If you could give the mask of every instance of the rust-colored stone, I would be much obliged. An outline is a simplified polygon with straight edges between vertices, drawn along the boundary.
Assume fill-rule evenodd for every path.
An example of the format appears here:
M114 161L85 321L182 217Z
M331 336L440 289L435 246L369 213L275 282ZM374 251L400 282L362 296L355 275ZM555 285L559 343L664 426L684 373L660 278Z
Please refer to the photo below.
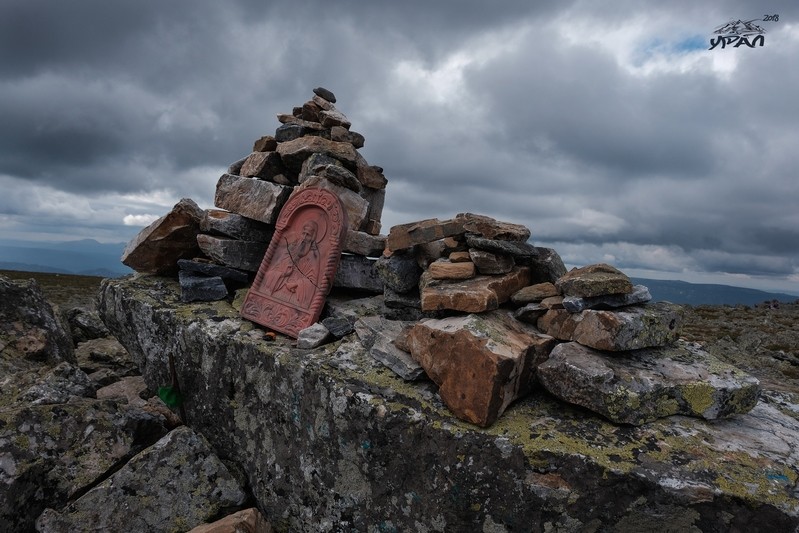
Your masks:
M464 233L462 222L456 219L441 221L439 219L433 218L410 223L393 226L390 230L387 241L387 247L392 250L400 250L416 245L428 243L447 237Z
M423 275L420 285L422 311L434 311L447 309L471 313L478 313L495 309L501 304L507 301L514 292L529 284L530 275L528 267L516 267L512 272L499 276L477 276L469 280L457 281L442 281L432 280L428 272Z
M613 294L624 294L632 292L633 285L630 279L623 273L611 265L601 263L573 269L562 276L555 283L556 287L565 296L592 297Z
M426 320L413 326L406 340L413 358L418 361L432 380L440 387L439 392L443 401L456 416L483 427L490 426L514 400L526 394L533 384L535 368L546 360L556 341L551 337L542 335L534 328L516 321L506 311L495 311L485 314L454 317L437 320Z
M459 280L470 279L474 277L476 272L474 263L470 262L452 262L440 259L430 264L428 270L429 275L432 279L441 280Z
M318 319L336 273L347 228L346 212L339 198L331 192L323 189L305 189L289 199L283 208L276 224L276 232L267 250L252 286L246 296L240 313L243 317L296 338L301 330L315 323Z

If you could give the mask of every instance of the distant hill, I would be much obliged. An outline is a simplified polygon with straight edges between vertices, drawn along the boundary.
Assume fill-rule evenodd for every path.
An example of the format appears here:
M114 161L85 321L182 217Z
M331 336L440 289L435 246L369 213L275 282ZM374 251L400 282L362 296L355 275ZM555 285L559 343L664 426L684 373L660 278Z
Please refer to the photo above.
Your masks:
M752 306L766 301L777 300L783 302L795 302L799 300L799 296L782 293L774 293L753 289L716 284L697 284L674 280L661 280L638 278L631 278L634 283L647 286L654 301L667 301L678 304L699 305L743 305Z
M14 240L0 240L0 269L15 270L110 277L117 277L132 273L131 269L121 263L120 259L126 243L115 243L105 244L89 239L65 242L33 242Z

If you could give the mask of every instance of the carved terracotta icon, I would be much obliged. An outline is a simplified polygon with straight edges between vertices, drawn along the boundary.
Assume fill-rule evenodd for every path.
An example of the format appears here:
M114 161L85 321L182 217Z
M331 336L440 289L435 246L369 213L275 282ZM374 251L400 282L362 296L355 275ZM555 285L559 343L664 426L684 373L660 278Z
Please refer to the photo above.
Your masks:
M315 323L318 319L336 272L347 227L346 212L338 197L328 190L309 188L291 197L281 211L276 226L276 230L253 283L245 299L241 312L243 317L275 330L296 338L299 331Z

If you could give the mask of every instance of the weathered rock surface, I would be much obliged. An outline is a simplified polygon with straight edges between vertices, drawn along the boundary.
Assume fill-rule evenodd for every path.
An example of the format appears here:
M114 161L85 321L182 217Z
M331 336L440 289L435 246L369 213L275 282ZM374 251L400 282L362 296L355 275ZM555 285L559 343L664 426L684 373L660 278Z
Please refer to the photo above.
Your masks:
M184 258L191 258L200 254L195 238L199 231L200 223L204 216L204 211L191 199L184 198L177 203L169 213L163 216L145 228L127 244L121 258L122 263L139 272L154 274L169 274L177 271L177 260Z
M73 343L76 345L81 342L106 337L110 334L105 326L100 319L96 312L82 307L78 307L67 310L66 317L72 337Z
M245 217L236 213L215 209L210 209L205 211L205 216L201 222L200 227L201 231L205 233L218 234L225 236L247 241L259 241L268 242L271 238L274 232L274 226Z
M362 256L347 254L342 254L340 262L333 281L333 286L337 288L356 290L374 293L383 293L383 283L375 267L375 260Z
M531 279L532 283L536 283L549 282L554 283L567 272L566 268L560 256L554 249L541 247L534 247L537 253L536 257L528 262L531 269Z
M181 298L183 302L204 301L212 301L222 299L228 297L228 291L222 278L218 276L209 276L199 275L195 273L181 270L179 273L179 280L181 287Z
M664 302L660 302L655 304L640 306L632 306L613 311L597 310L586 310L579 313L571 313L563 309L551 309L537 321L540 330L560 340L573 341L599 350L622 351L651 347L664 346L677 340L682 320L682 307Z
M387 240L387 247L393 251L402 250L415 245L429 243L446 237L463 233L463 224L462 220L456 219L441 221L437 219L427 219L425 220L394 226L390 230Z
M205 439L186 426L173 430L155 444L132 459L120 470L60 511L48 509L37 519L36 526L41 533L70 533L90 527L96 530L116 531L123 524L126 532L185 531L218 515L223 509L241 507L246 497L242 489L222 462L213 453Z
M422 273L422 269L418 265L413 255L400 253L395 253L390 256L382 256L378 258L375 267L380 277L387 287L398 293L405 293L413 290L418 289L420 277Z
M530 230L526 227L522 225L499 221L487 216L470 213L457 214L456 219L462 220L463 228L465 232L479 235L488 239L526 242L530 237Z
M197 242L204 254L220 264L236 269L252 272L258 271L267 248L268 244L260 241L244 241L236 239L200 234L197 238Z
M94 339L80 343L75 350L75 355L80 369L87 373L94 383L101 387L127 376L135 375L138 371L138 367L132 360L126 349L114 337L103 337L105 338Z
M362 255L369 257L380 257L384 250L386 238L380 235L374 235L360 231L353 231L351 230L347 232L342 251Z
M259 506L277 529L300 531L367 530L377 524L413 531L425 524L431 531L486 530L540 531L547 530L647 531L668 524L680 530L794 531L799 524L799 497L794 490L799 477L799 408L771 392L748 413L711 422L691 417L674 416L637 427L621 426L537 392L514 403L488 430L454 419L425 382L409 384L375 361L359 343L342 341L301 355L282 340L266 341L225 302L193 304L191 314L180 304L177 282L155 278L106 280L98 308L111 329L141 362L146 382L156 386L169 381L164 353L173 352L182 386L193 393L185 405L189 422L247 474ZM352 307L353 316L364 316L373 306Z
M191 529L188 533L273 533L273 529L257 508L249 508L235 513L209 524L204 524Z
M502 276L477 276L471 279L461 281L433 280L427 272L422 275L420 286L421 305L423 311L435 311L447 309L469 313L477 313L495 309L501 304L509 300L510 296L521 288L529 284L529 270L525 267L517 267L511 272Z
M469 234L466 237L467 244L472 248L498 254L510 256L520 261L525 261L526 264L536 257L538 253L535 247L525 242L490 239Z
M611 309L634 305L643 304L651 300L651 296L647 287L640 285L635 285L630 293L622 294L612 294L585 298L574 296L568 296L563 299L563 305L566 310L572 313L577 313L586 309Z
M525 305L530 303L539 302L545 299L559 294L557 288L551 282L544 282L525 287L514 293L511 297L512 303L519 305Z
M407 342L412 356L425 370L428 376L440 387L439 392L443 401L457 417L483 427L491 426L511 403L529 392L533 384L536 367L545 361L556 342L552 337L541 335L536 329L514 320L505 310L490 313L426 320L414 325L408 333Z
M630 352L606 354L575 343L563 343L554 348L548 361L538 367L538 379L554 395L564 400L590 409L617 423L640 425L662 417L678 414L713 419L723 418L751 411L757 403L761 390L757 379L734 367L716 359L696 345L685 343L666 348L638 350Z
M314 153L319 153L327 155L344 163L350 165L353 169L356 163L357 153L352 144L345 142L339 142L333 141L316 136L305 136L296 139L280 143L277 148L277 152L281 155L284 164L290 169L297 171L301 168L303 161Z
M274 152L261 152L255 151L249 155L243 164L239 174L244 177L257 177L271 181L275 181L276 176L289 174L287 170L283 164L282 159L278 153Z
M249 276L247 272L240 270L204 261L188 260L183 259L178 261L178 265L181 271L196 273L211 277L216 276L233 284L246 284L249 280Z
M413 323L395 320L388 320L380 316L368 316L360 319L355 323L355 330L362 344L369 352L371 356L405 380L412 381L426 377L423 368L408 352L397 347L393 342Z
M35 280L24 282L11 280L0 275L0 363L5 362L10 365L22 364L26 361L45 361L53 363L64 361L75 362L72 339L70 334L56 316Z
M317 322L306 328L299 331L297 338L297 347L300 349L311 349L316 348L324 344L333 337L330 332L322 323Z
M216 207L268 224L272 224L276 221L280 210L290 195L292 188L282 185L258 179L241 177L229 174L225 174L218 179L214 202Z
M436 280L463 280L473 278L476 274L475 264L471 262L462 262L454 263L447 260L439 259L430 264L427 271L430 278Z
M511 271L515 265L513 258L511 256L495 254L481 250L471 250L469 253L472 261L480 274L491 275L505 274Z
M623 273L614 267L606 264L595 264L573 269L556 280L555 285L564 296L573 296L585 298L614 294L624 294L632 292L633 288L631 280Z

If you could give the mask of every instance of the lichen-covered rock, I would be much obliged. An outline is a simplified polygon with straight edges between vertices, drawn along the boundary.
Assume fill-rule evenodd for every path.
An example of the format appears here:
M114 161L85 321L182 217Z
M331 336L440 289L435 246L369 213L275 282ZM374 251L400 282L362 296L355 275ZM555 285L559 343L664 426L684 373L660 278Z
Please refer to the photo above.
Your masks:
M377 261L375 266L380 277L387 287L398 293L405 293L413 290L418 289L419 281L422 271L415 259L411 254L395 253L389 256L381 256Z
M439 392L444 403L459 418L483 427L492 425L511 403L529 392L534 382L535 368L545 360L556 341L551 337L542 335L536 330L513 319L506 311L495 312L422 321L411 328L406 339L412 356L422 366L429 377L440 387Z
M526 305L530 303L537 303L547 298L560 295L553 283L548 282L544 282L525 287L514 293L511 297L511 301L517 305Z
M633 286L631 280L623 273L614 267L601 263L573 269L562 276L554 283L563 296L574 296L587 298L605 295L631 293Z
M64 326L58 319L35 280L24 282L16 281L0 276L0 360L12 365L26 361L37 361L55 363L63 361L75 362L71 336Z
M205 438L184 426L173 430L156 443L133 458L120 470L60 511L48 509L36 520L37 530L42 533L70 533L87 528L110 531L122 528L127 532L186 531L218 515L222 509L240 507L247 499L241 487L218 457L214 455Z
M586 310L579 313L571 313L562 308L562 304L557 307L549 306L550 310L538 320L537 325L544 332L560 340L573 341L599 350L622 351L667 345L678 339L683 313L682 307L665 302L659 303L641 306L632 306L616 310Z
M531 269L531 283L538 283L549 282L554 283L567 272L566 268L559 254L553 248L535 247L537 255L526 263Z
M583 406L606 417L616 423L640 425L658 418L679 414L710 419L723 418L751 411L757 403L761 389L757 379L746 373L713 357L694 344L682 343L669 348L647 349L609 355L575 343L563 343L554 348L548 361L538 367L539 381L554 395L568 402Z
M59 506L93 484L110 469L160 438L166 431L160 418L110 400L77 399L65 404L28 406L0 409L0 531L25 531L32 530L34 520L46 506Z
M316 350L300 353L283 336L269 342L227 302L180 304L178 283L160 278L140 277L104 281L98 309L108 326L142 363L142 372L150 387L169 382L166 353L173 353L182 389L193 392L184 405L189 423L246 473L259 506L278 531L368 530L376 526L414 532L424 526L433 531L652 530L652 517L686 531L792 531L799 526L799 450L799 411L793 398L770 391L749 413L710 422L700 418L673 416L639 426L620 425L536 391L515 403L487 430L453 418L428 381L406 382L374 359L353 336ZM348 309L352 317L378 313L379 308L362 302Z
M124 347L114 337L97 338L79 344L75 351L76 358L79 366L97 385L101 387L124 377L138 373L138 367Z
M355 324L355 330L363 346L368 349L371 356L405 380L412 381L425 377L424 370L420 364L414 360L410 353L397 347L394 342L412 323L398 320L388 320L380 316L367 316L359 319Z
M51 369L36 383L24 392L20 400L31 405L56 404L65 403L71 399L85 397L95 397L96 385L77 365L63 361Z
M249 508L232 514L225 517L212 523L200 525L190 530L188 533L273 533L273 529L257 508Z
M66 311L66 317L72 336L74 345L90 340L107 337L110 333L100 319L96 312L82 307L76 307Z
M563 307L568 311L572 313L577 313L587 309L612 309L624 307L632 305L639 305L650 301L651 297L648 288L642 285L635 285L630 293L605 295L590 297L586 297L568 296L563 299Z

